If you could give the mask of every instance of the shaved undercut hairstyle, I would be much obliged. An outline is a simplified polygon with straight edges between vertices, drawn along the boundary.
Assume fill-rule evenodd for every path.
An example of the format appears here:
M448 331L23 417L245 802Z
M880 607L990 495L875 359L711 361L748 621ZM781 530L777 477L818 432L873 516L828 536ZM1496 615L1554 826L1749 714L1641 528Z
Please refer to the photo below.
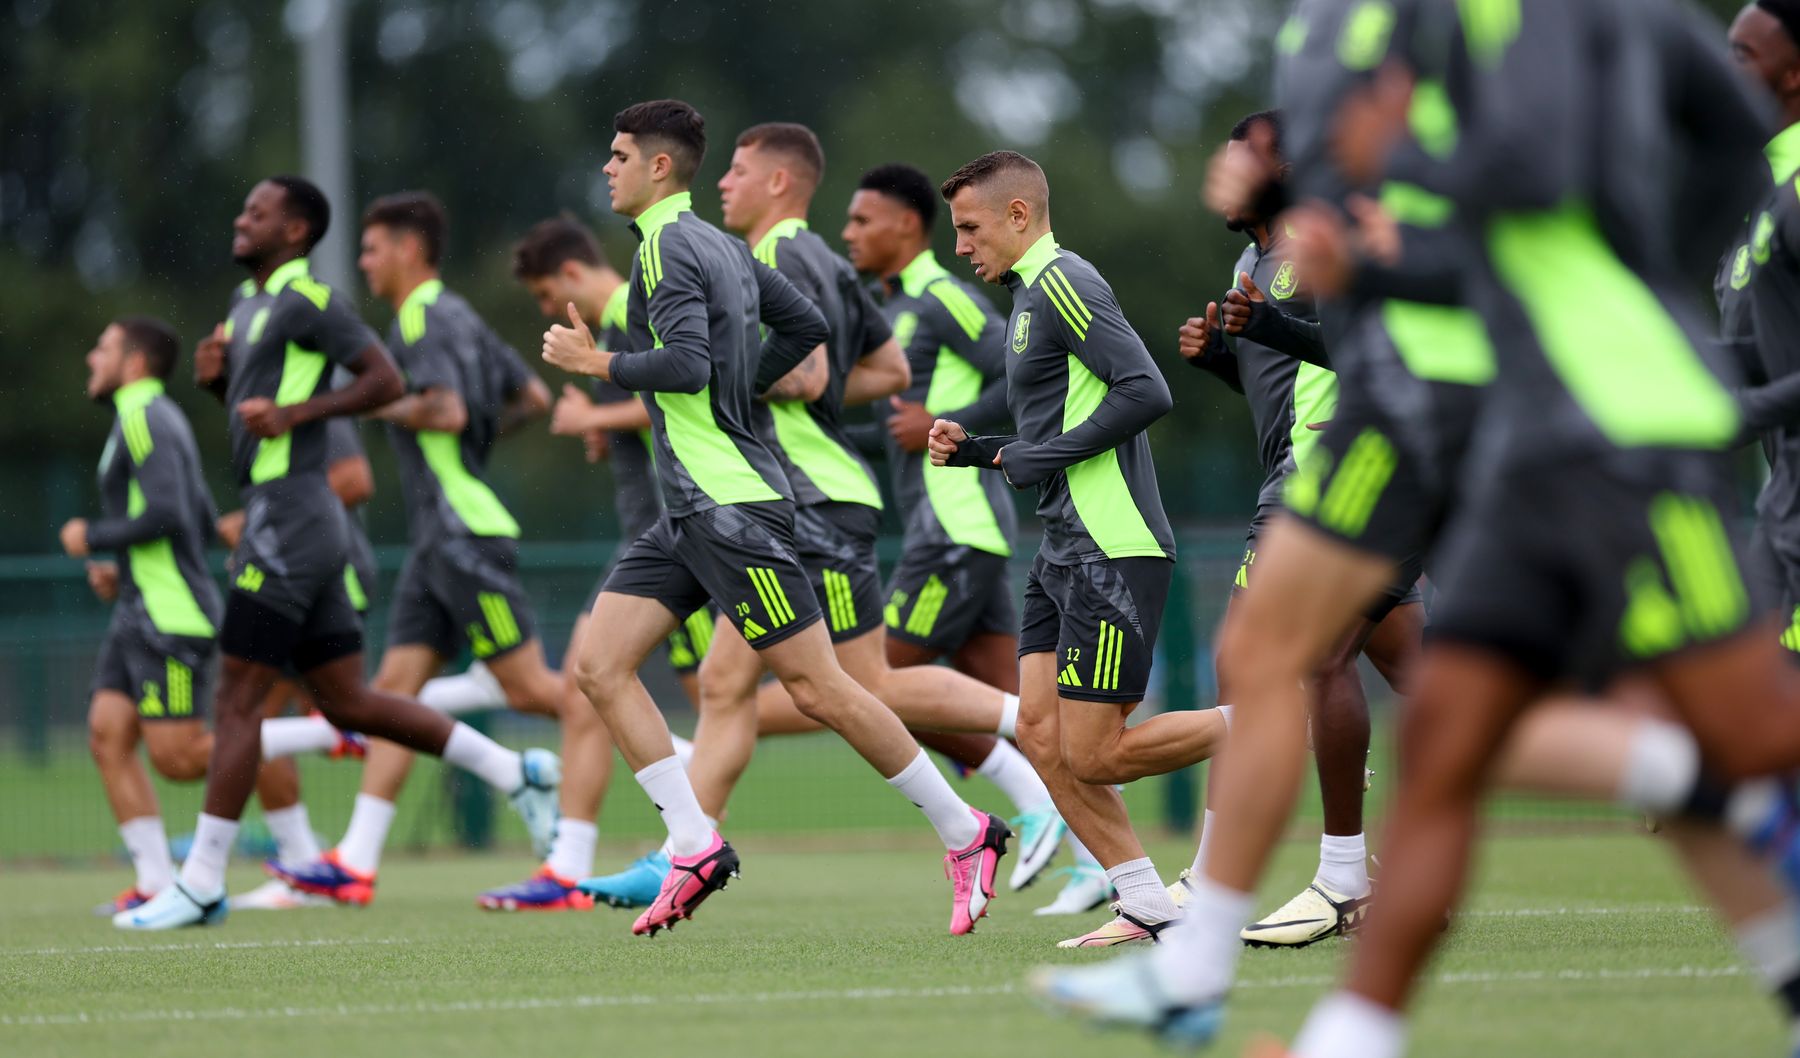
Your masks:
M674 178L683 185L691 184L703 161L706 149L705 120L695 108L683 101L666 99L637 103L619 112L614 118L614 132L633 135L650 152L668 154L672 160Z
M753 126L740 134L735 145L739 148L752 147L778 154L796 164L799 176L815 189L823 178L825 166L824 152L816 134L805 125L785 122L772 122Z
M919 216L922 230L929 232L935 219L937 204L930 178L921 169L902 163L890 163L868 170L861 178L857 189L873 191L886 196Z
M981 156L959 168L941 185L940 193L947 202L966 186L979 190L991 186L1005 193L1008 201L1015 199L1023 200L1040 216L1047 214L1049 193L1047 179L1041 167L1029 157L1014 151L1000 150Z

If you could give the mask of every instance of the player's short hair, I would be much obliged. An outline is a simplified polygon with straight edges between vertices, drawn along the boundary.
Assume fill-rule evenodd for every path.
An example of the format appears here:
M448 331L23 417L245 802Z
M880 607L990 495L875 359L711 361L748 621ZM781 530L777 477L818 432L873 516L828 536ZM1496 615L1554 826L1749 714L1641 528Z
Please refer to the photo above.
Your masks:
M578 221L572 214L565 212L534 224L513 247L513 277L522 281L553 275L567 262L574 261L597 268L607 264L598 239L589 228Z
M284 192L284 208L292 215L298 216L306 223L308 233L301 253L310 253L326 235L330 227L331 209L327 197L317 185L303 177L289 174L270 176L266 181L282 188Z
M179 360L180 340L174 328L161 319L146 315L127 315L113 319L112 324L121 328L124 351L143 354L152 374L161 379L169 379Z
M740 148L753 147L779 154L798 164L801 170L800 175L815 189L822 180L825 168L824 152L816 134L805 125L787 122L771 122L752 126L740 134L735 145Z
M1284 130L1284 119L1282 111L1275 109L1269 109L1246 115L1235 124L1230 133L1229 140L1235 142L1245 142L1253 129L1259 124L1267 126L1271 133L1274 150L1279 156L1282 152L1282 145Z
M1000 150L983 155L963 165L941 184L940 194L947 202L965 187L981 187L1004 180L1016 184L1021 184L1040 193L1044 201L1038 204L1047 209L1048 190L1047 179L1038 163L1018 151Z
M440 261L447 235L447 214L440 201L430 191L406 191L379 197L367 207L361 219L363 228L379 225L396 232L410 232L419 237L428 265L436 266Z
M622 110L614 117L614 132L632 135L650 149L671 156L676 181L684 185L691 184L703 161L706 149L705 121L702 115L688 103L679 100L665 99L637 103Z
M1753 5L1775 18L1781 25L1793 43L1800 47L1800 0L1754 0Z
M871 169L864 173L858 184L858 190L870 190L888 197L919 216L923 232L929 232L934 222L937 209L937 200L932 181L921 169L904 163L889 163Z

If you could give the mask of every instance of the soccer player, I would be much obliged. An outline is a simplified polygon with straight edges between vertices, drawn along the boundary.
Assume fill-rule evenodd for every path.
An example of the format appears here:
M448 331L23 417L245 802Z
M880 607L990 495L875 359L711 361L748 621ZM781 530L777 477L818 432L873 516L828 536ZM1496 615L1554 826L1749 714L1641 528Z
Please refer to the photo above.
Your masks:
M71 557L87 559L88 582L97 596L115 606L96 666L88 718L91 751L136 875L134 885L97 910L108 916L140 907L174 882L174 868L156 794L135 751L141 741L156 772L175 782L202 780L213 743L203 723L222 603L204 557L213 532L213 499L201 471L196 443L186 417L164 389L179 357L179 339L166 323L147 316L126 316L109 323L87 355L89 399L111 403L118 412L100 461L102 519L73 519L60 530L62 546ZM264 812L281 856L304 856L313 840L296 784L259 783ZM327 751L340 743L338 732L326 726L327 739L315 748ZM117 561L97 561L92 554L117 551Z
M422 705L363 685L362 630L345 585L346 545L345 512L325 481L325 419L373 410L402 396L405 386L391 358L343 299L310 276L305 256L329 226L330 206L318 187L298 177L276 176L255 184L234 224L233 257L251 276L234 294L229 317L196 352L196 381L227 402L234 470L245 499L246 526L232 563L235 571L219 634L223 659L214 746L193 848L176 881L143 906L114 916L115 926L131 929L163 929L221 921L226 913L224 870L259 754L258 713L285 665L292 664L328 719L341 726L444 757L507 793L538 840L547 841L554 824L556 758L542 749L522 756ZM333 391L324 386L332 363L356 375L347 386Z
M373 292L396 308L389 341L408 380L409 394L372 414L387 422L406 494L411 549L394 589L388 625L388 644L372 686L386 693L415 697L444 662L465 646L484 664L513 708L556 716L563 712L562 679L545 665L531 610L516 571L518 525L482 477L489 452L505 425L549 409L548 389L458 295L445 287L438 273L448 225L442 206L429 192L405 192L378 199L363 214L359 265ZM372 746L345 839L312 864L270 866L282 878L302 890L360 906L372 900L379 859L413 756L404 747L377 741ZM561 858L542 846L536 851L554 860L524 884L481 896L481 906L558 908L590 905L573 887L592 864L593 816L581 818L565 787L562 817L575 823ZM589 709L567 709L576 747L593 748L581 733L597 724ZM601 767L588 759L568 758L569 771Z
M744 234L758 259L784 276L826 316L828 344L769 394L773 449L796 493L796 540L820 604L826 612L835 651L845 670L912 727L965 733L914 736L973 770L995 754L995 739L1016 697L947 668L916 666L896 669L888 664L876 547L882 503L877 482L841 422L843 407L892 398L910 383L906 355L851 266L808 227L807 215L824 168L824 153L811 129L789 122L754 126L739 136L729 169L720 182L725 228ZM697 794L709 815L721 817L727 796L750 759L756 727L792 702L778 684L756 689L762 666L751 646L724 633L703 669L702 686L709 726L733 737L714 741L689 770ZM1022 775L1029 810L1020 820L1023 844L1009 887L1022 889L1048 866L1064 829L1042 784Z
M1718 509L1729 495L1725 449L1737 438L1743 419L1693 323L1676 266L1732 223L1754 190L1762 123L1725 62L1681 4L1519 0L1512 19L1462 23L1446 58L1458 115L1455 140L1437 159L1403 148L1388 165L1447 198L1481 232L1491 279L1471 290L1494 339L1499 369L1483 414L1493 433L1475 468L1482 486L1458 514L1446 546L1445 601L1406 716L1407 768L1387 839L1388 889L1353 956L1348 987L1315 1007L1294 1048L1302 1058L1390 1058L1405 1049L1401 1010L1464 880L1487 765L1518 715L1549 681L1569 675L1596 683L1633 669L1646 673L1692 729L1706 758L1727 775L1744 778L1792 767L1800 752L1793 712L1800 684L1745 585ZM1645 172L1642 158L1706 157L1707 165L1661 176ZM1380 121L1386 143L1404 126L1404 107L1393 107ZM1617 103L1653 99L1657 108L1618 122ZM1571 288L1589 292L1577 311L1560 296ZM1611 383L1631 378L1629 399Z
M670 831L672 868L655 902L635 921L633 932L652 933L686 917L737 868L738 858L701 809L663 722L636 675L641 662L680 621L711 598L786 686L801 710L835 729L927 818L946 846L945 866L954 890L951 932L968 933L987 910L1008 832L1000 820L966 805L893 714L841 670L793 541L792 489L754 424L753 400L801 363L829 334L822 314L777 273L755 261L746 246L692 215L689 190L705 150L704 121L690 105L663 99L635 105L617 114L611 159L606 168L614 210L633 219L641 244L632 274L628 321L631 352L600 351L572 306L570 327L554 326L545 336L544 356L551 363L644 393L651 411L665 515L617 562L597 602L575 665L578 680ZM695 760L707 751L708 717L702 713ZM758 320L770 328L758 355Z
M895 498L904 514L903 552L887 587L886 654L893 667L930 664L941 657L977 680L1017 695L1017 617L1007 570L1017 528L1014 504L1003 479L971 468L928 468L929 428L938 415L988 433L1009 423L1005 386L1006 320L977 288L942 268L931 248L932 228L939 209L936 184L918 168L896 162L864 172L851 199L842 238L856 272L877 278L882 310L907 355L912 380L904 393L876 405ZM1047 790L1023 755L1006 739L996 739L971 769L998 784L1020 809L1021 853L1015 879L1028 862L1054 851L1054 828L1034 824L1055 814ZM1071 834L1076 862L1061 893L1036 914L1078 914L1103 905L1113 892L1102 868Z
M928 441L934 466L974 466L1002 474L1015 489L1037 486L1044 536L1028 582L1021 622L1019 744L1047 784L1065 821L1102 864L1119 895L1109 943L1151 939L1179 914L1132 829L1116 784L1187 767L1212 755L1224 741L1225 726L1217 711L1165 713L1128 728L1125 722L1145 696L1156 635L1174 564L1174 542L1162 507L1145 430L1172 407L1168 387L1095 267L1059 246L1051 230L1047 179L1036 162L1014 151L984 154L955 172L941 187L957 232L957 254L969 258L979 278L1009 287L1014 300L1008 331L1008 400L1017 436L971 436L960 424L939 418ZM1091 935L1062 942L1068 946L1093 944Z
M595 331L602 349L626 348L627 281L606 262L594 233L566 214L537 223L514 248L514 272L548 320L564 319L571 303ZM660 506L649 443L650 417L642 398L611 383L595 378L590 395L567 383L553 413L552 433L582 438L591 459L606 458L614 478L613 505L620 529L621 552L658 521ZM659 848L641 857L619 873L590 878L591 862L581 872L580 892L614 906L643 907L653 902L669 869L667 851ZM613 748L608 733L565 665L565 699L591 716L596 749L582 749L584 760L597 753L605 764L596 774L566 768L562 795L567 805L578 790L588 798L582 804L596 814L611 772ZM666 642L668 659L694 707L699 705L697 669L707 650L714 626L709 606L690 615ZM603 570L574 624L564 658L575 657L590 613L605 581ZM565 761L574 756L565 731Z
M1245 117L1234 128L1224 149L1228 163L1236 153L1254 153L1276 176L1264 182L1254 200L1225 214L1227 228L1253 236L1236 266L1238 284L1183 331L1180 349L1190 364L1215 374L1248 399L1266 477L1225 621L1256 573L1259 542L1280 510L1282 493L1296 467L1309 458L1339 403L1339 382L1320 337L1316 307L1291 253L1289 228L1275 219L1286 196L1280 112L1264 111ZM1416 585L1422 562L1415 553L1402 564L1402 572L1308 684L1311 730L1325 815L1319 868L1311 885L1277 911L1243 930L1244 941L1256 946L1299 947L1338 935L1358 922L1371 894L1362 817L1370 718L1355 660L1359 646L1394 687L1417 651L1425 616ZM1231 679L1243 666L1237 657L1218 658L1222 707L1236 700ZM1254 635L1287 638L1285 626L1257 628ZM1199 872L1206 843L1205 828L1189 877ZM1214 820L1219 800L1215 786L1205 818Z
M1302 676L1412 555L1430 548L1457 492L1456 485L1486 382L1494 376L1494 349L1481 318L1465 309L1381 296L1373 274L1345 311L1338 361L1345 367L1341 407L1288 496L1290 510L1275 522L1258 581L1221 636L1256 646L1230 748L1219 763L1220 785L1236 790L1184 912L1186 920L1149 959L1037 975L1036 987L1050 999L1100 1020L1136 1024L1181 1042L1202 1042L1216 1031L1220 1001L1234 977L1240 925L1249 917L1252 889L1291 807L1305 745L1298 690ZM1741 948L1791 1010L1800 946L1792 905L1742 843L1718 831L1717 822L1767 794L1767 788L1722 792L1700 768L1700 750L1688 730L1613 707L1562 701L1540 705L1520 721L1494 774L1496 786L1605 799L1664 818L1663 829L1732 926ZM1283 56L1284 83L1304 129L1296 153L1309 158L1325 140L1322 117L1359 92L1386 40L1349 44L1352 4L1340 4L1332 15L1308 21L1304 47ZM1389 181L1382 202L1409 223L1407 267L1440 286L1480 254L1455 237L1449 204L1410 185ZM1411 100L1411 126L1420 143L1442 149L1448 114L1436 85L1422 84ZM1379 485L1340 489L1330 481L1356 482L1356 475L1333 474L1356 448L1392 454ZM1261 173L1219 200L1220 165L1208 184L1214 204L1253 199ZM1239 636L1246 622L1286 630L1286 636ZM1371 203L1350 199L1351 210L1366 219L1381 214ZM1343 518L1345 507L1365 509L1367 517ZM1305 243L1311 226L1295 220Z
M1800 3L1770 0L1745 6L1728 32L1733 56L1745 71L1767 87L1782 109L1781 131L1764 148L1773 178L1720 263L1714 286L1727 346L1736 354L1746 382L1754 386L1800 379L1800 364L1784 338L1800 327L1793 299L1800 290L1800 200L1793 185L1800 163ZM1791 426L1792 414L1777 419L1752 408L1747 418L1758 418L1771 475L1759 498L1752 547L1754 573L1768 582L1762 590L1792 617L1782 640L1791 651L1800 651L1800 435Z

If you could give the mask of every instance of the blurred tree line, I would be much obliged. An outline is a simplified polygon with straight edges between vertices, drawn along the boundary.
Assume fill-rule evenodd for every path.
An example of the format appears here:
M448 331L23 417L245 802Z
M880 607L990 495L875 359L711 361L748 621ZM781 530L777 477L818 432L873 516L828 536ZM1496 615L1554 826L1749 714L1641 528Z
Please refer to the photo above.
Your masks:
M1286 0L786 0L351 0L350 75L355 202L335 202L336 223L353 227L363 202L394 189L430 188L446 202L453 222L445 276L533 361L543 324L509 277L509 243L533 221L567 208L596 226L617 262L628 263L632 237L607 209L603 175L613 112L638 99L677 95L703 110L713 144L695 191L699 212L717 220L716 182L739 129L762 120L801 120L821 134L829 164L812 223L834 243L855 178L872 164L904 159L940 176L977 153L1007 145L1034 155L1049 171L1058 238L1100 266L1171 381L1179 410L1153 430L1165 503L1176 520L1243 517L1260 481L1241 398L1178 362L1174 329L1225 288L1241 242L1201 209L1196 195L1207 157L1238 116L1267 104L1267 52ZM0 18L0 331L0 550L53 551L55 525L94 506L92 473L111 413L84 402L82 355L109 317L129 311L160 314L195 341L221 316L230 288L244 277L229 258L230 224L247 189L264 174L300 170L294 29L316 14L319 0L13 0ZM578 539L609 531L604 473L581 462L579 446L534 429L497 450L494 479L533 539ZM185 363L172 391L194 420L221 505L232 505L221 407L188 382ZM377 541L403 540L399 491L379 433L366 431L382 490L372 509ZM368 320L384 333L392 314L352 285ZM948 223L939 221L939 252L951 260Z

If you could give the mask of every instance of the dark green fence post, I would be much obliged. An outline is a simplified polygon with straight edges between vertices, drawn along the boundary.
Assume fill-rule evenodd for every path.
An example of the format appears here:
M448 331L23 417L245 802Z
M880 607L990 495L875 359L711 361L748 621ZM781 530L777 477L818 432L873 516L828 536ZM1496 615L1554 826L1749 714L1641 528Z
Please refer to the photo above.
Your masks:
M1172 580L1159 638L1163 645L1164 700L1167 710L1193 710L1200 707L1196 675L1197 660L1208 648L1198 633L1188 579L1178 567ZM1165 785L1165 823L1172 832L1191 833L1195 824L1197 808L1196 769L1188 768L1170 774Z

